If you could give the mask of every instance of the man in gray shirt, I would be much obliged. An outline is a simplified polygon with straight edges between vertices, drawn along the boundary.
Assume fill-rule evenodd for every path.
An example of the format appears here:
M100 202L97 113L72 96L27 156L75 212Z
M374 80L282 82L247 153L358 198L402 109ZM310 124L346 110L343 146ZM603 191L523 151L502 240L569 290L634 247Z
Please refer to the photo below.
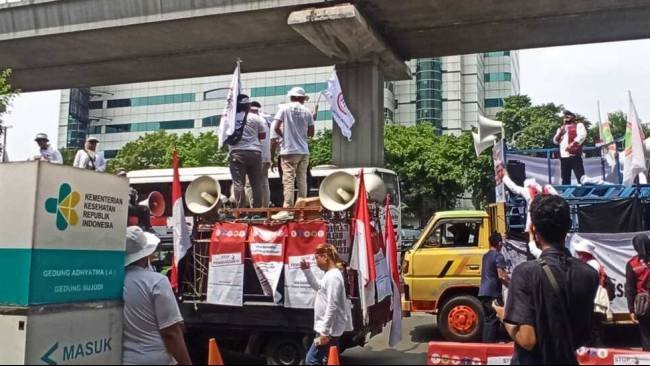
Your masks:
M263 180L262 169L262 145L261 141L266 139L266 130L264 126L266 122L258 115L250 112L251 104L249 97L240 93L238 98L237 113L237 123L235 131L226 141L229 146L229 163L231 174L236 207L240 208L244 206L246 178L247 176L253 192L253 201L251 206L255 208L262 208L263 198L263 189L262 184Z
M124 309L123 348L123 364L130 365L170 365L174 364L191 365L191 360L184 339L182 325L183 319L181 315L169 281L165 276L151 270L150 259L154 253L160 241L155 235L145 232L137 226L127 227L126 241L125 278L123 291Z

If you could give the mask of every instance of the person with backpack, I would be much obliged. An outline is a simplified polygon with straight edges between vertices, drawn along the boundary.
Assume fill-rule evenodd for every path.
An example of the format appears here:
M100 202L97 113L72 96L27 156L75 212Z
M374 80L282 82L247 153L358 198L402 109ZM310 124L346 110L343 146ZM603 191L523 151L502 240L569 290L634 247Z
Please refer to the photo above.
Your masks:
M606 320L612 318L612 313L610 307L611 302L615 297L615 286L611 279L607 276L605 268L596 258L596 246L590 241L583 238L577 238L572 244L576 257L597 271L599 275L599 284L594 303L594 318L592 324L592 337L588 344L589 346L598 347L603 345L603 325Z
M572 257L565 245L566 237L572 225L568 203L561 196L551 195L537 195L531 204L530 212L531 216L530 236L542 251L539 259L522 263L512 273L506 307L493 305L499 319L504 323L506 330L515 343L512 365L544 364L565 364L578 365L576 350L588 343L593 315L594 300L598 285L598 273L584 262Z
M104 172L106 169L106 162L103 151L98 151L97 148L99 141L96 137L87 137L84 149L78 150L73 163L73 167L77 168L90 170L98 172Z
M234 133L226 139L226 143L229 147L229 165L231 173L234 194L235 204L238 209L244 207L246 198L245 194L246 178L248 177L253 194L253 201L251 206L255 208L262 208L263 200L262 148L262 141L266 139L266 130L264 126L266 122L258 114L250 113L251 101L247 95L239 94L237 101L237 119Z
M503 181L507 188L513 193L522 196L526 203L527 214L526 223L526 232L530 233L529 229L531 224L530 211L530 207L532 202L535 197L541 194L544 195L560 195L551 185L541 185L533 178L526 179L523 183L523 187L516 184L509 176L506 169L503 169L504 174ZM541 250L537 246L531 236L530 237L528 247L531 256L535 258L539 258L541 254Z
M625 290L628 306L633 322L638 324L640 332L643 351L650 352L650 267L650 238L645 234L639 234L633 238L633 246L637 253L626 265L626 279Z

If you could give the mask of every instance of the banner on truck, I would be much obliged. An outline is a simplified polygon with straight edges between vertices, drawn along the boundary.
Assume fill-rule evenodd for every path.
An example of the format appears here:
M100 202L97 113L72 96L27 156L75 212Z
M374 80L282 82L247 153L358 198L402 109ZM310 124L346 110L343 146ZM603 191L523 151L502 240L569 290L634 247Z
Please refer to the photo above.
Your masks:
M311 266L311 271L319 280L324 276L324 272L316 266L315 253L317 246L326 243L326 238L327 224L322 221L314 221L310 222L291 222L288 226L288 233L285 260L285 274L284 307L291 308L313 309L315 296L316 292L312 288L308 282L306 277L300 267L300 263L305 259Z
M207 296L207 303L228 306L243 306L244 265L245 253L245 243L248 232L248 224L232 223L223 223L215 226L212 236L210 246L210 257L208 281Z
M248 244L254 268L265 296L273 296L274 302L278 304L283 296L277 290L284 264L285 244L287 233L287 225L274 226L253 226L250 231Z
M385 247L381 231L377 229L380 225L375 225L372 229L372 234L373 254L377 276L375 281L377 297L377 302L380 302L392 295L392 286L390 273L387 259L385 255Z
M327 243L334 245L337 249L340 259L346 263L350 263L351 251L352 243L350 231L350 224L347 222L331 222L327 224Z

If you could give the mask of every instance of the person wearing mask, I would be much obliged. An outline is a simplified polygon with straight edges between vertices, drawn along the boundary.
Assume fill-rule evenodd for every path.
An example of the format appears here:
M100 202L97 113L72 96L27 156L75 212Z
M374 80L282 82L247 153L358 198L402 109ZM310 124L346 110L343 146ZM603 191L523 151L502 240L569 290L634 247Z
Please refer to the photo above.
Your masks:
M647 301L639 301L644 297L647 300L650 292L650 238L645 234L639 234L633 238L633 245L637 255L632 258L626 265L626 275L625 292L629 311L631 315L633 322L639 326L643 351L650 352L650 315L648 311ZM643 303L647 304L643 310Z
M262 185L262 201L261 208L268 208L270 205L270 191L269 178L268 178L272 163L271 154L271 147L270 130L273 117L262 112L260 103L254 100L251 104L250 112L261 117L264 121L263 126L265 130L265 134L267 138L261 141L262 157L261 175ZM253 192L250 184L250 180L247 179L246 186L246 196L249 202L253 202Z
M494 233L489 237L490 249L483 257L481 269L481 282L479 292L479 298L483 305L484 312L483 343L493 343L497 342L497 335L500 327L500 323L492 306L496 302L499 306L503 306L503 300L502 285L508 286L509 282L509 277L506 271L506 264L504 256L500 252L503 242L500 233Z
M575 256L599 273L599 285L596 296L594 300L594 318L592 324L592 329L591 338L588 345L593 347L597 347L603 345L603 324L611 314L610 309L610 302L615 296L615 291L613 283L609 279L606 274L605 267L595 258L596 247L593 243L585 239L579 238L573 241L572 246Z
M320 281L312 273L310 264L305 260L300 263L300 267L303 271L311 287L316 291L314 310L314 330L317 335L308 352L306 358L306 365L323 365L331 346L339 346L339 339L345 331L350 329L351 315L348 310L344 279L340 267L342 263L334 246L329 244L323 244L316 247L315 256L317 267L326 273Z
M529 229L531 224L530 213L530 209L531 203L536 196L541 194L550 195L560 195L555 188L550 185L546 185L542 186L533 178L526 179L523 184L523 187L516 184L510 177L506 169L504 167L503 172L504 172L503 181L507 188L513 193L523 197L526 203L526 209L527 213L526 218L526 232L530 233ZM531 235L529 238L528 249L532 257L539 258L541 254L541 250L537 247Z
M43 133L40 133L36 135L35 141L38 146L38 153L28 160L41 161L45 161L59 165L63 164L63 158L61 154L58 150L50 146L48 135Z
M79 150L76 155L74 160L73 167L78 168L92 170L98 172L104 172L106 169L106 163L103 151L98 151L97 148L99 141L96 137L89 137L86 141L84 149Z
M304 104L309 98L303 88L293 87L288 94L291 102L289 104L281 105L275 117L272 129L273 137L275 141L272 155L275 155L275 146L279 145L284 196L283 208L292 208L295 202L294 189L297 185L299 198L307 197L308 191L308 182L307 178L310 153L308 143L308 139L314 136L315 130L313 114ZM273 216L274 220L286 220L292 217L290 213L285 210Z
M494 305L497 316L504 324L507 332L515 343L515 347L512 364L567 364L578 365L575 351L589 341L595 294L598 286L598 273L586 264L572 256L565 246L566 237L572 225L569 206L563 198L553 195L537 195L531 205L531 221L530 234L543 252L538 260L525 262L517 266L512 274L505 308Z
M164 275L151 270L152 257L160 241L155 235L145 232L137 226L127 227L126 239L125 276L123 290L124 312L123 343L123 364L130 365L169 365L173 364L190 365L191 360L185 343L182 324L183 320L169 281Z
M582 155L582 145L587 137L587 131L583 123L576 122L576 115L570 111L566 110L563 116L564 125L557 130L553 142L557 145L559 145L561 166L562 185L571 185L571 176L574 171L577 182L581 182L581 179L584 174L584 167Z
M255 208L262 208L263 198L262 147L262 141L267 138L264 126L267 123L258 115L250 112L251 105L250 98L246 95L240 94L238 98L237 111L239 116L243 113L241 124L238 120L234 133L226 141L229 147L229 163L234 193L235 204L237 208L244 208L246 199L245 189L247 178L250 182L253 199L251 206Z

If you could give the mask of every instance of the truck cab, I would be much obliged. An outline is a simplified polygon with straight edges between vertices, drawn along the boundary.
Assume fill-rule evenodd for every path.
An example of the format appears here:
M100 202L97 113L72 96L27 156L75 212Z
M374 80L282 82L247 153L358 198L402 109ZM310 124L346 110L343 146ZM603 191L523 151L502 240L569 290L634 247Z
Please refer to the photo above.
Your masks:
M487 213L483 211L447 211L434 214L413 247L405 253L402 265L404 292L402 307L407 317L413 312L423 312L437 315L437 324L444 338L449 341L479 341L481 337L483 312L481 303L478 298L481 275L482 256L489 250L489 236L493 226Z

